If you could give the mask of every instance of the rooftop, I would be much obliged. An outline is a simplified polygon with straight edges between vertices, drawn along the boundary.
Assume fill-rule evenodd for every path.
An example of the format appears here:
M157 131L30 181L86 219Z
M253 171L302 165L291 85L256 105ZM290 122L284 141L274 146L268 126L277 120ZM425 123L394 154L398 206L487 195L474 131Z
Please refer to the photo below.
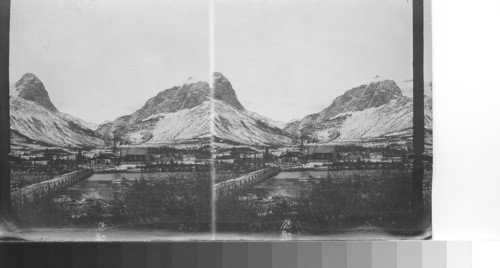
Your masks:
M332 145L327 145L323 146L312 146L307 148L307 154L310 155L319 153L320 154L325 154L334 153L335 151L335 147Z

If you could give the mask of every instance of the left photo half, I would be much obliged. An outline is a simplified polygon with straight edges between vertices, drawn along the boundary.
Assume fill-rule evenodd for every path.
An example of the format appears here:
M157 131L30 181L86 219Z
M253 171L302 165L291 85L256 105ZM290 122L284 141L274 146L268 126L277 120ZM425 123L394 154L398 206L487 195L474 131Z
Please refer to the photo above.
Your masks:
M81 1L23 0L12 1L10 27L10 171L13 235L28 240L99 240L144 240L167 239L171 240L208 239L212 236L212 142L211 127L212 95L209 56L209 1Z

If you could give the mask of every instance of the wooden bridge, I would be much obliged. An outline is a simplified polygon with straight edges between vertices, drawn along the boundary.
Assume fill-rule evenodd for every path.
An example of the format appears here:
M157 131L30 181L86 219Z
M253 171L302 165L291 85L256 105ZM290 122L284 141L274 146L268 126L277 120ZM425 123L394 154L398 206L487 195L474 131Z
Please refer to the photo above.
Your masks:
M218 183L213 185L213 188L215 192L217 197L221 197L229 195L235 193L235 192L245 188L256 184L270 177L274 176L280 172L280 168L268 168L249 173L238 178L233 179Z
M45 197L52 194L57 191L69 187L77 182L87 178L93 174L93 170L80 170L58 176L50 180L45 181L27 186L17 191L13 192L13 196L16 201L22 203L35 201L40 198Z

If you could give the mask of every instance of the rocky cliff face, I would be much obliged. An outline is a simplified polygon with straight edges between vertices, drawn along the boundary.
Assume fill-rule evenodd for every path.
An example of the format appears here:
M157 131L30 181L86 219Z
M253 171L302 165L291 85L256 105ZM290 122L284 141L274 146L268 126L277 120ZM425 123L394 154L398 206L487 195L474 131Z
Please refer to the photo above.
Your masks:
M392 100L398 99L402 96L402 92L396 83L391 80L384 80L382 81L372 82L367 85L363 85L349 90L342 95L334 100L332 104L321 112L320 113L318 119L323 120L326 118L334 116L340 113L354 111L361 111L370 108L382 106Z
M56 107L52 103L48 94L43 84L33 73L27 73L21 77L21 79L16 82L13 92L11 92L11 95L17 97L36 103L41 106L48 110L53 112L57 111Z
M232 86L228 79L220 73L216 72L213 75L213 88L214 92L213 98L221 101L239 110L246 110L241 103L240 103Z

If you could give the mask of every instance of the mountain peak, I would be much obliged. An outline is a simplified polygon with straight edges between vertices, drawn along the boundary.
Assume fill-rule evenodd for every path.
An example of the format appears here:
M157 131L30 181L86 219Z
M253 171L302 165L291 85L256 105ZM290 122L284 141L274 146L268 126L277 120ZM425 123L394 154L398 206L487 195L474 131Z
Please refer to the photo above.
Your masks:
M29 73L26 73L22 76L20 80L26 80L35 79L39 81L40 81L36 76L35 74L31 73L27 72Z
M47 92L43 84L37 76L31 73L27 73L22 76L20 80L15 83L15 90L18 97L37 103L47 109L51 111L57 111L57 108L53 105Z
M376 75L370 82L370 83L374 83L381 82L389 80L390 79L387 79L384 77L380 75Z
M241 103L240 103L232 86L228 79L220 72L213 72L213 90L214 98L225 102L229 104L239 110L246 110Z
M402 96L401 90L393 80L384 79L378 75L377 79L380 81L372 81L367 85L363 85L350 89L340 96L334 99L331 105L326 108L317 115L315 119L321 121L330 118L331 118L341 113L357 111L361 111L369 108L378 107Z
M193 77L189 77L184 83L184 85L194 84L199 82L203 82L202 81Z
M412 118L413 109L411 100L403 95L402 90L394 80L384 78L377 76L367 84L360 85L349 90L333 100L332 104L318 113L309 115L298 121L293 121L288 123L283 130L297 137L305 133L310 137L313 142L324 142L328 143L337 140L353 141L379 138L406 137L411 134ZM432 125L432 121L428 121L429 104L426 104L426 126Z
M227 80L227 79L222 73L218 72L213 72L213 76L214 80Z

